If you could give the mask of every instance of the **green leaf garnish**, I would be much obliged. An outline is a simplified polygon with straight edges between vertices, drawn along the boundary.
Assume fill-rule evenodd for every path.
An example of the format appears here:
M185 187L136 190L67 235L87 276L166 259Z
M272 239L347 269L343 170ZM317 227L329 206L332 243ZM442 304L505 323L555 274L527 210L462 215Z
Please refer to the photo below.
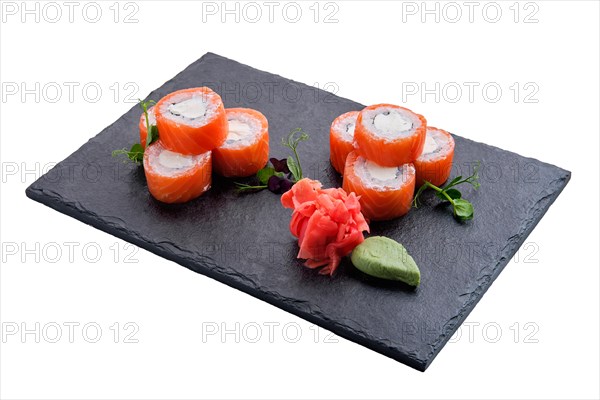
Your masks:
M425 184L423 184L417 191L413 198L412 205L414 208L418 208L419 204L419 202L418 201L423 191L429 187Z
M480 164L478 161L477 164L474 168L472 175L464 179L461 175L453 179L446 185L442 188L438 187L427 181L418 189L413 200L413 207L417 208L419 205L419 198L423 191L429 188L433 189L435 191L438 198L451 204L453 208L453 214L456 219L460 221L466 221L472 219L474 214L474 209L472 204L468 201L462 198L461 192L453 187L464 183L468 183L476 190L480 187L478 172Z
M143 161L144 149L139 143L135 143L130 150L124 149L120 149L112 151L112 156L115 157L122 155L125 155L129 160L138 164L141 164Z
M445 186L449 188L457 184L462 178L462 176L457 176L449 183Z
M276 172L275 168L273 167L267 166L257 172L256 176L259 181L262 185L266 185L268 182L270 177L275 175L276 176L282 177L285 175L282 173Z
M473 218L474 209L472 204L466 200L462 199L457 199L453 201L454 209L454 215L458 220L463 221L469 220Z
M303 174L301 166L299 157L297 152L297 148L298 144L302 141L308 140L309 136L300 128L296 128L290 132L287 138L282 138L282 144L286 147L290 148L293 152L293 156L288 157L287 162L288 167L293 176L295 183L303 178Z
M146 147L147 147L151 144L157 141L159 136L158 135L158 129L156 125L151 125L148 131L146 142Z
M300 166L293 156L289 156L287 159L287 165L293 177L296 182L301 179L302 179L302 170Z
M269 186L265 185L251 185L235 182L237 192L240 193L253 191L257 191L265 189Z
M155 100L150 100L144 101L138 98L141 109L142 108L145 118L146 125L148 133L146 139L146 147L153 143L158 137L158 131L155 125L151 126L149 121L148 110L151 106L155 104Z
M451 188L444 191L453 199L460 199L462 196L461 192L456 189Z
M256 176L259 181L262 185L266 185L270 177L274 175L275 171L273 167L265 167L257 172Z
M139 98L139 104L143 111L146 123L147 130L146 147L158 140L158 129L156 125L150 125L149 121L148 110L151 106L155 104L155 100L150 100L144 101ZM127 159L138 164L143 164L144 148L140 143L136 143L128 150L125 148L112 151L112 156L115 157L122 155L126 155Z
M268 188L271 191L279 194L289 189L295 183L303 178L303 174L297 150L297 147L300 142L310 138L301 128L296 128L290 132L288 136L282 139L282 145L291 149L293 155L281 160L274 158L269 159L272 166L269 165L258 171L255 178L261 184L257 185L252 185L235 182L236 188L239 193L263 190Z

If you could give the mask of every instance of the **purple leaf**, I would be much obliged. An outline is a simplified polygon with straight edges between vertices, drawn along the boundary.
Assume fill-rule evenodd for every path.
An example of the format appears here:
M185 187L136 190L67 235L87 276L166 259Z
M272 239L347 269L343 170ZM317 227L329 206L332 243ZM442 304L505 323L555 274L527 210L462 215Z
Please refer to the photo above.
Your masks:
M287 159L283 159L279 160L275 158L270 158L270 161L274 168L276 172L282 172L286 174L290 174L290 171L287 164Z
M288 179L283 179L281 183L280 184L280 189L281 193L284 193L288 191L292 188L293 184L293 182Z
M281 186L280 182L282 178L274 175L269 178L268 183L268 188L271 192L275 193L279 193L280 188Z
M269 178L267 185L270 191L277 194L281 194L287 192L293 186L293 182L286 178L279 177L279 176L274 175Z

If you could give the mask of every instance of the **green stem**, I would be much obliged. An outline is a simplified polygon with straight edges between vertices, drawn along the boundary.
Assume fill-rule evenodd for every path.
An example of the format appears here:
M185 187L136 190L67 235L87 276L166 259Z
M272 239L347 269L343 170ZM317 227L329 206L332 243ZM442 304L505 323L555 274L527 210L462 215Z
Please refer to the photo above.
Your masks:
M250 190L262 190L268 188L268 185L259 185L255 186L239 183L236 182L237 190L241 192L241 191Z
M147 132L146 143L146 147L147 147L151 144L152 140L152 132L151 127L149 123L148 106L150 103L149 101L147 102L142 102L143 109L145 117L146 127Z
M303 173L299 158L298 154L295 147L294 146L293 151L298 167L299 173L298 181L299 180L303 178Z
M426 184L431 188L435 190L439 193L440 193L452 204L454 213L456 216L455 208L455 204L453 200L447 193L445 189L442 189L434 185L427 181L424 183Z
M418 189L413 199L412 204L413 207L418 208L419 203L418 202L420 196L424 190L428 187L430 187L434 189L439 191L439 188L427 181L426 180L422 186Z
M147 108L147 106L144 106L144 110L146 125L147 132L146 143L146 147L148 147L149 146L152 139L151 134L151 128L149 122L149 118Z
M453 206L453 208L455 204L453 200L445 191L441 191L441 192L444 196Z
M433 189L438 193L443 192L443 189L439 188L439 187L434 185L428 181L425 181L425 185Z

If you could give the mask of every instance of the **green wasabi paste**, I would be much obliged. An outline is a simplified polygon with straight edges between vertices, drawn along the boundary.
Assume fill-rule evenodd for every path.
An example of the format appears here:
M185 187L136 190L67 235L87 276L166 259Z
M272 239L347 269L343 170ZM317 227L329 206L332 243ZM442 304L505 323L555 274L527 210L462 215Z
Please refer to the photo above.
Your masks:
M401 281L413 286L418 286L420 282L420 271L414 260L408 253L406 249L399 243L389 238L380 236L374 236L366 239L354 249L351 256L351 260L355 267L366 274L383 279Z

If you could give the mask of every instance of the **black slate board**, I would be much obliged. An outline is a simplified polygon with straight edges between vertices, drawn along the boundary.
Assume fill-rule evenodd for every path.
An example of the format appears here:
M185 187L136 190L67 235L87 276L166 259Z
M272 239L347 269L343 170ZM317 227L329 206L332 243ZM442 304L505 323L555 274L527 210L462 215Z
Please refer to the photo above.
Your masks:
M454 174L469 174L473 161L481 159L481 190L465 190L477 213L471 222L461 225L448 215L451 210L436 205L437 201L429 194L424 197L424 206L397 220L371 224L372 234L389 236L404 244L421 268L421 286L414 291L404 285L381 282L362 275L346 260L332 279L305 268L295 258L298 245L287 229L291 211L280 206L279 197L267 191L241 196L236 195L230 181L216 178L211 191L199 199L184 205L162 205L152 199L145 189L145 180L141 168L121 163L111 157L112 149L125 147L137 140L140 109L136 106L30 186L26 196L93 226L263 300L419 370L425 370L502 270L568 182L571 173L557 167L457 136ZM325 187L340 186L342 181L329 164L328 132L331 121L342 112L361 109L362 105L303 84L252 68L209 52L148 96L157 100L173 90L206 85L221 94L226 107L244 106L257 109L266 115L270 123L271 155L279 158L288 155L279 142L292 128L302 127L312 138L301 145L301 159L310 178L321 180Z

